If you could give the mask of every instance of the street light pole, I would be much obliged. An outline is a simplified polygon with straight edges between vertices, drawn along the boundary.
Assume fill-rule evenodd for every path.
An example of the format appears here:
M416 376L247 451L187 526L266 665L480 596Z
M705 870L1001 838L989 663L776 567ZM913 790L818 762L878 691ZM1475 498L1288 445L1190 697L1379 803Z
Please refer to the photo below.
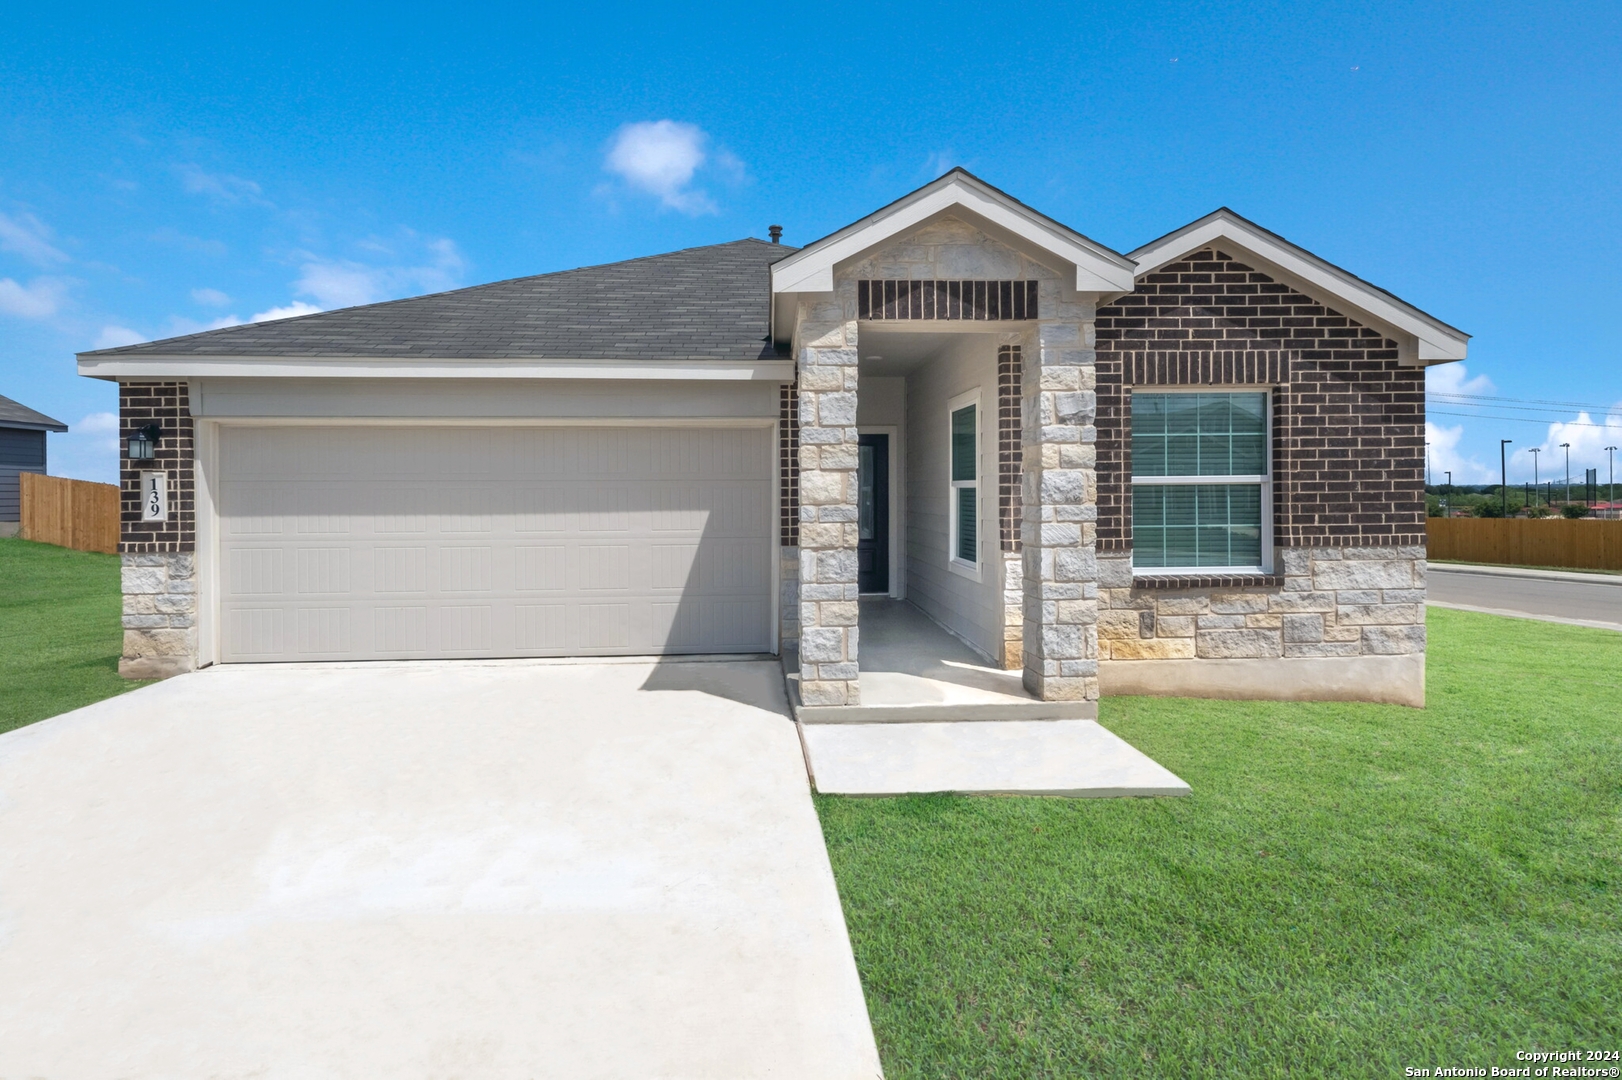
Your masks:
M1429 451L1431 443L1427 440L1425 443L1426 455L1426 485L1428 489L1432 484L1431 461Z
M1507 519L1507 462L1505 446L1512 444L1513 440L1507 439L1501 439L1501 496L1502 516Z
M1565 496L1564 501L1569 504L1570 502L1570 476L1569 455L1570 443L1563 443L1559 445L1565 449Z
M1447 478L1447 493L1443 500L1443 517L1450 517L1451 510L1450 503L1450 499L1452 483L1450 470L1445 470L1445 474Z
M1608 457L1609 476L1608 487L1608 495L1607 502L1611 504L1613 509L1615 504L1614 477L1614 451L1619 448L1613 445L1603 448L1607 451Z
M1541 448L1535 447L1529 449L1529 453L1533 455L1534 459L1534 483L1533 487L1534 493L1539 483L1538 464Z

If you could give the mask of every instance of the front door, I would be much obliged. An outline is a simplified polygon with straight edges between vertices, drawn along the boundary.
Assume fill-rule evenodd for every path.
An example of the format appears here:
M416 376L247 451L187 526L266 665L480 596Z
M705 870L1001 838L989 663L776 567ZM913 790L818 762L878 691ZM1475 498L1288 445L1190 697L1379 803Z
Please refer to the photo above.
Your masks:
M884 593L889 591L889 436L885 434L864 434L859 436L858 512L859 534L858 555L859 591L863 593Z

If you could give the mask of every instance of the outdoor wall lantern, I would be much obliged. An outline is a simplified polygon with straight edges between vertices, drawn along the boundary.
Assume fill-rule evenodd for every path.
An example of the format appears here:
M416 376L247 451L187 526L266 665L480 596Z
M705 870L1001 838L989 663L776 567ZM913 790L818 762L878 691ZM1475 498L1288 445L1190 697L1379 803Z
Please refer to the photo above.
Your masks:
M129 437L127 445L129 459L135 461L148 461L154 458L156 445L162 433L160 426L155 423L140 428Z

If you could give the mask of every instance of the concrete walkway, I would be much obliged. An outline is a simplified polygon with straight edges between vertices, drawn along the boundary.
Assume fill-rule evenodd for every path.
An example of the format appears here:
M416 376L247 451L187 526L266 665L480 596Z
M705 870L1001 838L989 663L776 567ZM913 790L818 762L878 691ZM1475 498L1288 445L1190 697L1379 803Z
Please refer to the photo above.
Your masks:
M555 664L512 662L232 667L189 675L0 736L0 1076L159 1078L218 1077L878 1077L880 1068L838 900L776 663Z
M1022 686L1022 672L1000 669L907 601L868 596L860 601L860 704L856 706L805 706L798 702L799 660L791 644L784 649L784 666L796 718L804 724L993 720L997 721L1095 719L1095 702L1046 702L1033 698Z
M1016 794L1086 797L1188 795L1190 788L1184 781L1093 720L1064 720L800 725L818 792L869 796L911 793Z

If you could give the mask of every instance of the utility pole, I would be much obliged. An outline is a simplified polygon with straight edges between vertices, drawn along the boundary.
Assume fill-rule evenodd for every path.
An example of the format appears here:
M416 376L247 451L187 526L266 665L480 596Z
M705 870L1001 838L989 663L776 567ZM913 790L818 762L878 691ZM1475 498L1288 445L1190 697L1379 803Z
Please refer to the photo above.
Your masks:
M1431 461L1429 451L1431 443L1427 440L1425 443L1426 453L1426 485L1427 489L1432 486L1432 482Z
M1445 474L1447 478L1447 492L1443 499L1443 517L1450 517L1451 510L1450 501L1452 482L1450 470L1445 470Z
M1529 449L1529 453L1533 455L1534 459L1534 478L1533 491L1539 485L1538 464L1539 460L1538 456L1541 452L1541 448L1535 447Z
M1502 516L1507 519L1507 461L1505 448L1508 444L1512 444L1513 440L1507 439L1501 439L1501 494Z
M1565 496L1564 501L1569 504L1570 500L1570 476L1569 455L1570 443L1561 443L1560 446L1565 449Z

